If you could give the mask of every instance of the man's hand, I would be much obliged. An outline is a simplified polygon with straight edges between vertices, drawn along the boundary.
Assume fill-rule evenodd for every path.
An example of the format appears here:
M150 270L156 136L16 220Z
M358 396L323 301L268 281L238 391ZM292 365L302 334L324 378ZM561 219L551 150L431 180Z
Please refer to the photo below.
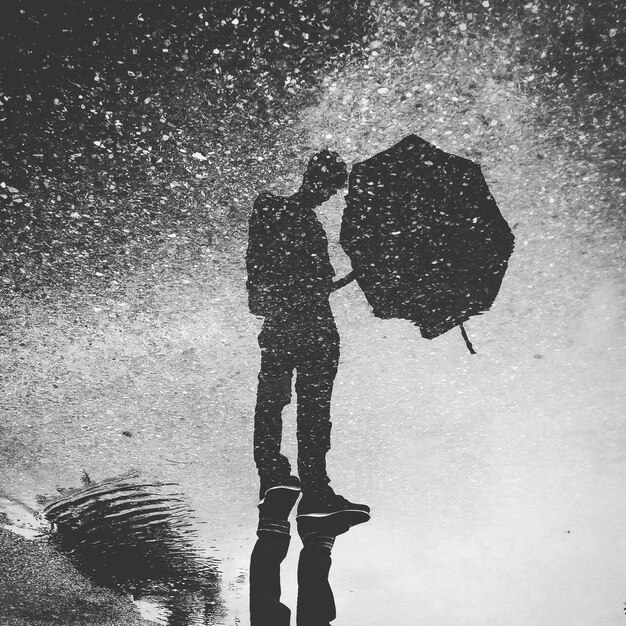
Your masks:
M356 272L353 270L345 276L333 282L331 293L343 287L351 282L356 279Z

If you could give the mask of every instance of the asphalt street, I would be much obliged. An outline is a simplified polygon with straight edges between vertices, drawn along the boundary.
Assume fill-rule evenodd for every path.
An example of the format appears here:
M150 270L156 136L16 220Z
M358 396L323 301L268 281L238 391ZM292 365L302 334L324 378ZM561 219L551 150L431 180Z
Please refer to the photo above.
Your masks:
M372 520L336 540L331 576L340 624L514 625L561 624L572 626L621 623L626 598L625 543L624 375L626 362L624 316L624 249L618 226L604 212L600 168L582 175L577 165L555 147L548 149L520 121L510 120L506 149L487 155L482 169L505 218L514 229L517 245L493 310L465 324L478 354L470 356L458 331L427 342L409 322L376 320L355 283L331 296L343 352L333 400L333 427L329 471L336 491L372 507ZM82 470L97 480L135 469L148 478L178 482L193 508L200 531L200 549L219 560L224 614L215 618L215 624L247 624L247 566L255 538L257 481L252 455L252 421L259 356L256 338L261 322L246 311L244 240L235 240L207 252L190 280L171 272L145 296L142 276L129 276L106 306L83 311L78 325L72 310L29 309L23 327L23 345L12 346L14 368L1 393L7 419L1 479L4 496L39 510L37 495L53 495L57 486L78 486ZM325 141L353 163L400 138L407 129L399 126L357 145L350 122L323 121L323 110L334 102L331 88L299 124L317 134L326 122ZM318 210L330 238L332 259L339 275L350 268L337 243L343 196L339 195ZM298 541L295 537L283 573L284 602L295 608ZM423 129L428 139L453 152L463 139L442 129ZM285 451L295 460L294 410L285 411ZM277 191L295 189L292 180L270 181ZM547 157L528 160L540 148Z

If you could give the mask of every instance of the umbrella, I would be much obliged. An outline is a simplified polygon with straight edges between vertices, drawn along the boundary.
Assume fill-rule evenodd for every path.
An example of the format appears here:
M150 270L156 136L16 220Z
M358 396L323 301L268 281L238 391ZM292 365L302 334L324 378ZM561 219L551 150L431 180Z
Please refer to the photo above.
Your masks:
M392 147L352 167L340 237L341 245L351 259L355 277L377 317L408 319L419 327L423 338L432 339L460 324L469 349L473 351L462 326L470 317L488 310L493 303L501 285L514 244L514 236L499 210L478 165L471 161L445 152L416 135L409 135Z

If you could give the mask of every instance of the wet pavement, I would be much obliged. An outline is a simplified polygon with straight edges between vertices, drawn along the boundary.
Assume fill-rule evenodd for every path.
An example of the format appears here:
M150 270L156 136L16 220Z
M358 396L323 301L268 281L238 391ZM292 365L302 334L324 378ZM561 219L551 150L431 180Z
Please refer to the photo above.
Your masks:
M517 246L493 310L465 325L478 354L470 355L457 331L427 342L409 322L376 320L354 283L331 297L343 345L333 402L333 444L328 469L336 491L372 507L372 520L336 539L330 579L337 603L338 623L348 626L365 624L578 625L622 623L626 589L624 525L626 521L624 434L623 429L625 354L623 248L620 232L601 215L603 191L593 177L582 182L574 164L556 150L530 165L522 156L535 149L535 137L514 125L509 140L523 147L486 158L483 171L506 220L514 227ZM208 254L191 282L171 278L153 287L153 305L131 312L141 278L131 279L110 301L117 318L96 310L92 325L74 325L72 314L32 310L24 332L24 346L13 346L16 369L3 389L10 461L1 468L5 495L40 509L35 496L53 494L57 485L76 485L83 470L97 480L137 469L145 479L178 483L199 523L196 547L216 564L223 614L192 624L248 624L247 570L255 538L257 481L251 453L253 404L259 358L256 337L261 323L247 314L242 241ZM356 149L344 142L349 130L327 122L338 152L354 161L398 140L405 129ZM284 603L295 608L298 541L296 537L283 568ZM342 198L335 198L319 212L332 241L337 242ZM286 408L284 450L295 459L294 409ZM339 275L349 267L337 244L331 250ZM451 138L443 133L429 138L454 153ZM161 606L161 619L171 618L171 607Z
M597 233L602 245L586 246L561 222L540 226L527 217L501 293L492 311L466 325L478 353L470 356L458 332L428 343L407 322L374 320L358 290L352 285L332 297L342 341L342 359L334 398L333 443L328 466L336 491L372 506L372 521L337 539L330 576L342 624L414 623L445 624L618 623L623 603L626 505L622 496L626 467L623 453L624 361L623 286L615 267L610 234ZM28 467L4 468L13 494L37 506L34 496L75 480L82 468L96 478L138 467L145 475L179 483L201 523L197 545L218 562L224 616L214 624L247 624L247 569L256 526L256 479L250 449L257 354L255 337L259 324L246 314L243 282L225 280L212 296L193 291L185 297L202 298L198 313L173 313L139 338L130 328L122 338L109 330L93 341L91 354L62 347L60 361L96 382L87 397L70 396L64 404L33 392L30 401L46 418L33 439L41 456ZM297 549L293 549L283 568L284 603L295 607ZM285 449L294 457L293 407L286 409ZM164 348L162 356L144 360L140 350L152 338ZM121 362L114 373L101 360L104 354ZM332 233L333 206L323 214ZM219 265L227 276L234 266L227 262ZM132 389L125 368L135 371Z

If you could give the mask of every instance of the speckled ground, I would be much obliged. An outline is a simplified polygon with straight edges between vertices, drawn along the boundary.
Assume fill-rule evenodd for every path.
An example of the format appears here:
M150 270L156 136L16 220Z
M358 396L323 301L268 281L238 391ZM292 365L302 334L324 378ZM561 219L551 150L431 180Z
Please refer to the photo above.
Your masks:
M470 356L456 331L429 343L408 322L375 320L354 283L333 296L332 303L342 340L342 356L333 405L333 444L329 467L337 491L372 506L372 521L337 539L331 578L341 624L575 625L621 623L626 596L623 487L626 476L623 418L625 404L624 251L620 220L614 215L621 188L598 163L582 162L546 139L535 125L536 103L513 81L493 80L493 67L474 56L477 81L470 106L464 112L446 85L465 76L468 61L430 59L425 66L392 64L384 57L329 75L320 100L304 113L292 132L308 135L311 145L327 145L354 163L414 131L448 151L474 155L516 237L516 249L494 309L465 325L479 354ZM201 524L202 549L220 560L227 624L247 624L247 565L254 540L257 486L251 451L253 405L259 356L255 338L261 323L247 313L242 237L206 250L198 261L128 276L122 285L91 302L38 305L22 301L16 339L2 355L6 375L0 402L5 415L1 477L4 494L37 508L37 494L51 495L57 485L77 485L83 470L96 480L137 468L147 477L180 482ZM342 198L337 196L319 211L332 243L337 241ZM295 549L283 568L286 603L295 607ZM432 95L417 109L405 93L430 80ZM268 183L277 193L296 189L298 172ZM285 448L294 455L293 409L286 412ZM340 274L349 267L336 242L331 244L332 260ZM378 92L386 73L402 87Z

